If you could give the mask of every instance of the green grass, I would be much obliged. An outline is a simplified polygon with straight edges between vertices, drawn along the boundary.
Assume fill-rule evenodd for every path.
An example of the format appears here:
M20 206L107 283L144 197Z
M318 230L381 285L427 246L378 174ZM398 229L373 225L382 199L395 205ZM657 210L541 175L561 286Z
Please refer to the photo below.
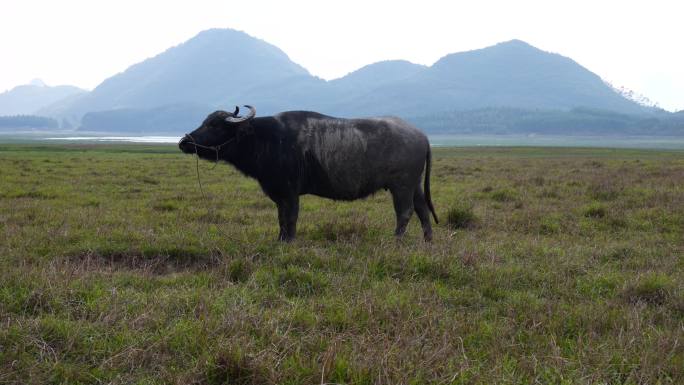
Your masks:
M390 196L384 191L362 201L343 203L306 196L302 200L297 242L278 244L276 209L254 182L225 165L199 164L207 200L198 190L194 158L180 154L173 146L114 145L0 146L0 383L279 384L337 383L354 384L680 384L684 379L684 152L569 148L452 148L435 150L432 183L433 200L443 224L436 226L433 244L425 244L415 215L404 240L393 239L394 217Z
M450 207L447 211L446 220L447 225L454 229L471 227L475 225L477 221L477 218L474 213L472 205L464 204L461 204Z

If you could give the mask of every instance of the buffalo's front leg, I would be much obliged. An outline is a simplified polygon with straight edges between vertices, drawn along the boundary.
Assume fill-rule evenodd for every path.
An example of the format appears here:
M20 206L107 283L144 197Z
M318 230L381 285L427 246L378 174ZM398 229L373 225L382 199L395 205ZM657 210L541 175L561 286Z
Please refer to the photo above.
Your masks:
M299 196L295 196L282 199L276 202L278 209L278 215L280 230L278 240L287 242L294 241L296 234L296 226L298 217L299 205Z

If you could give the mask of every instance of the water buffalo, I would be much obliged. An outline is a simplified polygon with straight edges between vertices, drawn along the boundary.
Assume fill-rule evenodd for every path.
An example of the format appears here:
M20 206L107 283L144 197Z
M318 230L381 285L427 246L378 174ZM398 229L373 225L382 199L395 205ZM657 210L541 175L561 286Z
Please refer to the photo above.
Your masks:
M240 118L238 108L233 112L217 111L210 114L199 127L179 141L179 148L186 154L196 154L203 159L215 161L223 160L233 165L244 174L257 180L265 194L277 204L280 229L278 240L290 241L295 238L300 195L311 194L336 200L353 200L366 197L381 189L389 190L392 196L396 217L395 236L402 237L414 209L421 222L425 241L431 241L432 233L429 210L438 224L430 193L431 150L427 138L419 129L396 117L380 117L360 119L342 119L305 111L288 111L271 116L255 118L256 110L250 106L245 106L250 112ZM425 167L424 194L420 181Z

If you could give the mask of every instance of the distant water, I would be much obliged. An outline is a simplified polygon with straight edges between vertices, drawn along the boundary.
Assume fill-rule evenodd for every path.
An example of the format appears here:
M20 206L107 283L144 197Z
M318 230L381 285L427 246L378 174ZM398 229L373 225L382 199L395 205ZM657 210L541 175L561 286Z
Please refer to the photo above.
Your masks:
M58 137L44 138L45 140L66 141L97 142L119 142L142 143L178 143L181 137L169 136L107 136L105 137Z
M667 149L684 150L684 137L642 136L559 136L537 135L429 135L430 143L436 147L445 147L452 146L465 147L488 146L529 146L552 147L595 147L618 148ZM180 136L110 136L66 137L50 137L41 139L50 141L71 142L88 142L92 143L103 142L154 143L176 143L180 140Z

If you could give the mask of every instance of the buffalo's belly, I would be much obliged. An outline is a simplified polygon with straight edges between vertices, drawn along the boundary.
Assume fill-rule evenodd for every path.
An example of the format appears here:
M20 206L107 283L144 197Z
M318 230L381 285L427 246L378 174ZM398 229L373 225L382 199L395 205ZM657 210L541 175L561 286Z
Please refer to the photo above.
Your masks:
M420 179L422 168L418 167L404 166L399 168L374 165L365 165L365 167L351 168L328 169L310 176L303 187L302 192L336 200L353 200L366 197L382 189L391 189L397 186L407 186L416 184Z
M374 183L370 182L362 183L351 183L347 184L339 183L332 184L322 181L315 181L309 185L302 193L310 194L326 198L337 200L344 200L349 201L367 197L379 190L388 187L383 183Z

